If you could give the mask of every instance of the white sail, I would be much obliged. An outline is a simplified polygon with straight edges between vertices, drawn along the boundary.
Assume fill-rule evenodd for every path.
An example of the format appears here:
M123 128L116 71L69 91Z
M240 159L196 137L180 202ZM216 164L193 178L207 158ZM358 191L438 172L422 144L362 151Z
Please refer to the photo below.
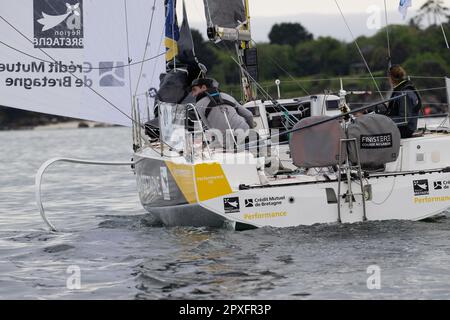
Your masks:
M165 49L163 44L164 26L164 0L127 0L111 0L21 0L21 1L0 1L0 105L39 112L115 124L130 126L131 107L132 95L141 95L149 91L153 93L159 86L159 76L165 69ZM61 23L49 28L43 28L42 20L49 16L64 16L67 12L71 12ZM146 104L142 98L141 114L146 114ZM138 62L152 58L157 57L147 61L142 65ZM132 66L127 67L129 56Z

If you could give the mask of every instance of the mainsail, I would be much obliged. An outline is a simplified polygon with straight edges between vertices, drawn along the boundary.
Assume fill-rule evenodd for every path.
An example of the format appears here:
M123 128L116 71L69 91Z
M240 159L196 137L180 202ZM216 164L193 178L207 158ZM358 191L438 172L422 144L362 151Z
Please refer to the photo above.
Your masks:
M235 28L246 20L246 14L244 5L243 0L229 0L225 1L221 0L204 0L205 12L206 18L209 25L213 25L221 27L231 28Z
M159 86L159 75L165 71L164 22L164 0L31 0L27 1L0 1L0 105L33 111L127 126L131 126L131 104L134 95L142 97L146 92L155 93ZM61 22L53 21L44 28L42 24L48 16L61 16ZM139 103L141 114L146 114L146 103ZM149 104L154 104L151 98Z
M185 6L185 2L183 0L183 20L182 24L180 28L180 37L178 43L179 50L179 54L178 58L182 63L187 64L196 64L195 57L195 50L192 35L189 24Z

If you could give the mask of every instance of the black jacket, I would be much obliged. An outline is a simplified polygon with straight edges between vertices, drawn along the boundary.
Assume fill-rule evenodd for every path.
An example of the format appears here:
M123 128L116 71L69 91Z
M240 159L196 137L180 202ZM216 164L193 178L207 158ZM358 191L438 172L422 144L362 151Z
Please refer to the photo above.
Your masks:
M421 97L412 83L408 80L404 80L394 88L391 97L392 98L405 94L406 96L389 102L389 104L386 113L398 126L401 133L402 138L406 138L411 137L413 133L417 130L417 125L419 113L422 108L422 104Z

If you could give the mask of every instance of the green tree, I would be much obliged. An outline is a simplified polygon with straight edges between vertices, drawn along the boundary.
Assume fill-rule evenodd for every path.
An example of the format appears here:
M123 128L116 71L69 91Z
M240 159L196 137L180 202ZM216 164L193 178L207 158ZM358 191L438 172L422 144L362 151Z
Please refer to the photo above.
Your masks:
M259 60L259 70L260 78L266 80L272 81L278 78L282 77L287 76L283 69L291 73L295 67L295 62L293 58L293 47L288 45L266 44L262 44L258 46Z
M275 24L272 28L269 34L269 39L271 44L288 45L294 46L299 43L311 40L313 39L313 35L306 30L301 24L297 23L281 23L279 24Z
M348 52L345 44L337 40L330 37L321 37L316 40L303 43L298 45L295 49L294 60L296 63L296 70L298 74L305 75L309 75L321 73L330 74L347 74L349 65L348 62Z
M413 79L418 88L425 88L429 90L422 92L422 96L428 97L432 96L437 98L438 101L446 101L446 89L434 89L437 88L445 88L445 83L443 79L433 78L437 76L446 76L449 72L449 66L443 58L438 53L432 52L428 52L426 53L421 53L409 58L403 65L408 74L411 75L430 76L430 78L425 78Z

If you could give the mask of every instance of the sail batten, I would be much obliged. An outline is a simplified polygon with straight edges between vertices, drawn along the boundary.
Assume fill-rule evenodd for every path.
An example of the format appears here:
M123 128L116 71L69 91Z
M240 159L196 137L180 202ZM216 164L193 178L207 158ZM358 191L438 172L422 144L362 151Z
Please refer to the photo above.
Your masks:
M135 91L142 65L142 75L136 94L155 93L159 86L159 75L165 68L163 37L164 27L164 4L162 0L155 1L139 0L127 1L128 24L125 21L124 0L29 0L31 1L0 2L0 13L17 31L0 19L0 105L38 112L101 122L130 126L132 121L126 116L131 114L130 95L130 87ZM148 24L154 12L152 27L148 36ZM154 57L140 63L145 51L145 57ZM128 36L130 47L128 52L126 42ZM141 115L148 113L142 109Z

